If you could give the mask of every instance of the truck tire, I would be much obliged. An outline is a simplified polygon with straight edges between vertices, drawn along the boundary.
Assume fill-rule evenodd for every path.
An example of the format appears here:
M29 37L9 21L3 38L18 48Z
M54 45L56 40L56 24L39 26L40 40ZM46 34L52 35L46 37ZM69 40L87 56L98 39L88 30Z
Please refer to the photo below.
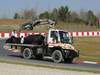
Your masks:
M63 61L63 59L62 52L59 50L55 50L52 54L52 59L55 63L59 63Z
M22 53L23 57L26 59L31 59L32 57L33 52L32 51L30 48L25 48Z

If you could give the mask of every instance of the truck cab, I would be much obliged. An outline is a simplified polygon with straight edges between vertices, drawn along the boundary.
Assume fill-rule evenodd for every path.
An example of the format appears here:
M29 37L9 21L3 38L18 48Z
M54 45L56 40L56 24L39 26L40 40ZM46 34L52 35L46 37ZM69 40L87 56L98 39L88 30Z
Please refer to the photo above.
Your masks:
M48 36L47 41L49 54L52 58L54 62L62 62L63 61L68 62L72 62L75 58L79 56L79 51L75 49L73 45L72 46L73 42L72 36L69 36L69 33L63 30L54 29L50 29L48 33Z
M69 36L68 32L62 31L64 30L51 29L49 31L48 37L48 41L46 42L51 43L61 43L72 44L73 42L72 38L70 37L72 36Z

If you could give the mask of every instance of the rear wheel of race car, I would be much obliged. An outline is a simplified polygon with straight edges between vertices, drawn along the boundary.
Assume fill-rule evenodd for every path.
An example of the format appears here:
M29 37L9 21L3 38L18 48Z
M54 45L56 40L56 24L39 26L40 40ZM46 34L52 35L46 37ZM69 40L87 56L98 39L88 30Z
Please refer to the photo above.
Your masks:
M55 50L52 54L52 59L55 63L59 63L62 62L63 58L62 54L60 50Z
M26 59L31 59L32 57L33 52L32 51L30 48L25 48L22 53L23 57Z

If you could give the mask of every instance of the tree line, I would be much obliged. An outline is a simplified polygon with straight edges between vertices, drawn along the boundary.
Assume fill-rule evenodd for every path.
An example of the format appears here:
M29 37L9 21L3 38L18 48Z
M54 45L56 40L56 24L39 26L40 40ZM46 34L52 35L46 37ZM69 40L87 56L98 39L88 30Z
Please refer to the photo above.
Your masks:
M25 10L21 13L15 13L14 18L15 19L32 19L33 20L38 18L41 19L51 19L57 21L58 22L62 21L60 22L76 23L85 23L86 25L95 26L93 25L97 26L97 24L99 28L98 22L98 18L94 13L92 10L84 11L85 10L80 10L80 12L71 11L68 6L62 6L58 8L54 8L51 12L47 11L43 11L45 12L38 14L40 15L35 14L37 13L34 9L26 10Z

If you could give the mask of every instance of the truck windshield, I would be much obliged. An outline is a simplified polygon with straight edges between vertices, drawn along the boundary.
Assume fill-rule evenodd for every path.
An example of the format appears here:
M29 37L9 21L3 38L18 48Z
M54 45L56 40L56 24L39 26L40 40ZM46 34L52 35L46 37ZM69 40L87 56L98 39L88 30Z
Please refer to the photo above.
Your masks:
M61 42L64 43L72 44L72 41L68 33L69 32L59 31L60 39Z

